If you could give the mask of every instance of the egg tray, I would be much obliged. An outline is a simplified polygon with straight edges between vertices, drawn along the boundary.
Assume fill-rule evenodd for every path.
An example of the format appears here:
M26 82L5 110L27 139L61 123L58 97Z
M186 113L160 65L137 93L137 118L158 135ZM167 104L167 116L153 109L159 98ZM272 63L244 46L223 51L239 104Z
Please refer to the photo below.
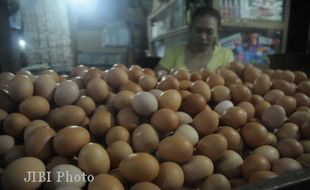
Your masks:
M305 169L297 172L293 172L285 175L281 175L277 177L252 184L245 185L237 188L234 188L234 190L289 190L293 189L304 190L309 189L310 185L310 169Z

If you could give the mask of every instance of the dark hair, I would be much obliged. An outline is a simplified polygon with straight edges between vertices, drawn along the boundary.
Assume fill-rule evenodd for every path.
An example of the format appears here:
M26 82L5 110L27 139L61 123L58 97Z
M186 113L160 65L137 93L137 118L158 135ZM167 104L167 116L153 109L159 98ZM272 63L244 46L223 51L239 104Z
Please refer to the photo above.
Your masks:
M215 9L211 7L206 6L208 7L203 7L197 8L193 14L192 15L191 24L190 22L190 26L191 28L193 24L198 17L206 16L206 15L214 17L217 20L218 28L220 28L221 22L221 16L219 12Z

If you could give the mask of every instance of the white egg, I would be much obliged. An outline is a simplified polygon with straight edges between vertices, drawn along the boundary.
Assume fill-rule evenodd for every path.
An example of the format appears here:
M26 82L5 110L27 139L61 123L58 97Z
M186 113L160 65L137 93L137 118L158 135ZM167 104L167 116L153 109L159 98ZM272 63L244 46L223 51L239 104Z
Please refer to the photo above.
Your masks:
M229 108L234 106L232 102L228 100L224 100L226 101L223 101L219 103L215 106L214 111L215 111L221 116L223 116L224 112Z

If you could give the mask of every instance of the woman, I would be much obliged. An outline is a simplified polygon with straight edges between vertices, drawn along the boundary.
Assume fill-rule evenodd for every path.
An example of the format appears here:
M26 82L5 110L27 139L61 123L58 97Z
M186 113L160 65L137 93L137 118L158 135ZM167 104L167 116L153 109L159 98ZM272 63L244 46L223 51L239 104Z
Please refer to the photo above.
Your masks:
M161 60L159 64L158 69L170 70L171 68L175 68L191 70L198 70L204 67L214 70L220 66L225 65L233 60L233 54L231 50L221 47L217 46L219 35L219 31L221 19L220 15L218 11L210 7L203 7L196 10L192 17L192 22L190 26L191 36L189 41L185 44L180 44L172 47L167 50L164 56Z

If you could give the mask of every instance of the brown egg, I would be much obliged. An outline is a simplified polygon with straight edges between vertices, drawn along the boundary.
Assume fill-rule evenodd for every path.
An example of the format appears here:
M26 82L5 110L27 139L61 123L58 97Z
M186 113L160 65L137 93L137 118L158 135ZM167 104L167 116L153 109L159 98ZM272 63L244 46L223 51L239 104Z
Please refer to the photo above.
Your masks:
M111 170L110 170L109 174L110 174L118 179L124 186L128 186L129 184L129 183L120 173L119 168L115 168Z
M182 165L182 169L184 173L184 177L186 185L187 184L195 184L203 180L212 174L213 174L214 168L212 161L206 156L200 155L194 155L189 161Z
M109 129L113 126L114 126L115 120L113 115L111 112L104 110L103 111L99 111L94 113L90 120L89 126L89 130L92 135L96 137L104 137L104 136Z
M201 76L200 72L196 71L192 71L191 74L191 80L190 78L191 81L202 80L202 76Z
M193 82L190 88L190 91L195 94L199 94L203 96L206 102L208 102L211 98L211 92L210 88L207 83L201 80L195 80L197 81Z
M310 153L310 140L306 139L302 140L299 142L302 144L304 151L304 153Z
M85 89L86 87L84 83L82 78L78 76L70 79L73 81L78 85L79 89Z
M260 146L256 148L253 152L253 154L257 154L262 156L266 158L270 163L271 164L272 164L277 160L280 158L280 154L278 150L274 147L269 145L262 145L264 146Z
M33 83L30 78L24 75L16 75L14 78L9 81L8 86L8 91L10 96L13 100L17 102L21 102L24 99L33 95L34 90L34 86Z
M97 175L91 183L89 183L88 188L88 190L95 190L104 189L123 190L125 189L120 181L115 177L109 174L99 174L101 175Z
M227 148L228 150L232 150L237 152L241 152L243 148L243 141L238 131L231 127L229 127L223 126L225 127L220 127L217 131L217 133L222 135L226 138L227 142Z
M184 173L181 167L177 164L173 162L164 162L160 164L160 166L159 173L157 177L154 181L154 183L164 190L173 189L181 189L182 185L183 187L184 179Z
M182 98L182 101L184 97L188 95L193 94L188 90L180 90L179 92Z
M80 125L85 119L86 114L85 113L83 109L81 107L73 105L68 105L58 108L55 114L52 122L54 122L57 127L58 128L62 128L71 125Z
M306 73L305 73L301 71L294 71L295 77L294 83L298 85L299 83L307 79L307 77Z
M90 116L93 112L95 109L96 105L94 101L91 97L87 96L80 96L76 102L75 101L75 105L76 105L82 108L85 112L87 116Z
M137 127L132 134L131 141L132 148L133 148L135 152L145 152L152 153L158 148L159 144L159 138L157 133L155 129L150 125L146 123L144 123Z
M78 166L80 169L88 174L97 175L102 173L106 173L109 171L110 167L110 158L107 151L99 144L95 143L88 143L83 146L79 152L78 157Z
M123 107L117 114L117 121L118 125L120 125L124 127L129 131L131 131L137 127L139 125L140 121L139 117L133 109L134 108L128 107Z
M5 189L16 189L21 190L38 189L42 183L42 182L43 181L39 180L39 175L36 175L35 180L34 178L33 182L31 178L31 183L27 182L28 178L28 173L29 171L38 172L45 172L46 170L44 163L40 160L36 158L32 157L24 157L16 160L11 163L6 167L4 172L2 176L2 188Z
M7 151L5 153L2 157L2 162L4 166L6 166L10 164L12 162L20 158L25 157L27 156L25 152L25 146L23 145L17 145Z
M250 102L254 105L256 105L256 104L261 102L265 100L264 99L262 96L255 94L253 94Z
M206 81L208 77L209 77L213 74L215 74L215 71L212 70L208 68L203 67L205 68L201 68L199 71L201 75L202 79L202 80Z
M211 89L212 97L211 97L213 102L218 103L225 100L230 100L231 98L231 93L229 88L225 86L222 85L218 85L216 86Z
M167 133L173 131L177 128L179 124L179 120L178 117L175 112L170 109L164 108L162 109L160 109L154 113L151 117L150 122L151 124L158 132L163 133Z
M258 171L254 173L251 175L250 175L249 179L249 183L255 183L261 181L267 180L278 176L279 175L274 172L266 170L261 170L259 171Z
M245 66L242 62L238 61L233 61L229 63L228 68L233 71L240 76L241 76L245 67Z
M54 95L54 91L57 85L55 80L49 75L45 74L41 75L39 75L39 76L35 82L34 83L34 95L36 95L41 96L45 98L49 101L51 101Z
M177 90L171 89L169 90L165 90L167 91L162 92L158 98L159 108L168 108L174 111L177 111L181 105L182 98L180 94Z
M206 81L210 88L214 88L214 87L219 85L223 86L225 85L225 81L223 77L221 75L215 74L213 74L209 76L206 80Z
M232 127L236 129L240 128L242 126L246 123L248 118L247 113L243 108L239 107L235 106L237 107L231 107L227 109L224 113L222 117L222 120L224 124Z
M272 84L271 80L269 76L265 74L262 74L261 76L257 78L254 82L253 89L254 89L254 93L259 95L264 96L268 91L269 93L270 87L271 89Z
M54 97L54 102L58 105L60 106L72 104L78 99L79 95L79 89L77 85L74 81L70 80L67 80L62 82L56 87Z
M20 103L19 107L19 111L25 115L31 120L41 118L48 114L48 113L50 109L50 105L48 101L44 98L39 96L31 96L26 98Z
M255 114L256 118L261 118L263 114L271 105L268 101L264 101L260 102L256 104L255 104L254 108L255 106Z
M157 176L159 172L159 164L158 162L151 154L147 153L133 153L125 158L121 161L119 166L119 170L122 176L126 179L132 182L153 181Z
M53 145L54 149L59 155L67 157L71 157L75 155L76 155L81 148L90 141L90 135L88 131L84 128L79 126L68 126L58 131L54 138L53 139Z
M112 143L108 146L107 151L108 155L111 161L111 168L118 168L120 162L129 155L133 153L133 151L131 147L127 142L121 141L117 141Z
M148 92L139 92L141 93L137 93L133 98L132 102L132 106L135 112L142 116L148 116L155 112L158 108L158 103L156 98L152 93Z
M253 154L253 155L248 156L244 161L241 167L242 172L244 177L248 178L254 173L261 170L270 170L271 168L269 161L264 157L260 155Z
M138 82L139 78L144 75L143 71L140 66L135 66L137 67L130 67L128 71L127 72L129 79L134 82Z
M281 175L302 170L302 168L301 164L297 161L291 158L281 158L273 163L272 167L272 171L280 175Z
M132 190L146 190L144 189L151 190L160 190L160 188L156 185L154 183L148 182L140 182L135 184L129 189Z
M281 71L279 73L275 72L274 72L272 76L275 79L280 79L285 80L289 82L294 82L295 80L295 76L294 72L293 72L289 70L285 70Z
M252 148L255 148L262 145L266 144L268 133L267 129L261 124L256 122L250 122L246 124L241 128L240 133L246 145Z
M115 127L111 127L107 132L105 136L105 141L108 146L110 144L117 141L121 141L128 142L129 140L130 135L127 129L121 126L113 126Z
M304 167L306 168L310 168L310 153L303 153L305 154L301 154L299 157L298 156L296 160Z
M288 123L284 123L281 127L279 127L276 133L277 139L280 140L284 139L285 138L293 138L297 140L299 140L301 138L301 134L299 130L299 127L295 124L291 122L286 122Z
M127 107L132 105L132 101L135 94L133 92L126 90L122 90L124 91L119 91L115 96L113 102L114 107L119 110L124 107Z
M203 111L199 113L194 117L193 125L201 137L205 136L205 135L213 133L218 128L219 122L219 116L216 112L212 111Z
M14 109L15 111L16 104L10 96L9 97L8 91L4 90L0 90L0 100L1 98L0 105L0 109L2 109L9 113L13 111Z
M284 80L279 80L277 79L272 81L272 89L278 89L282 91L287 95L293 95L295 93L296 89L296 85L294 83L288 82Z
M179 88L179 82L174 76L170 75L166 75L161 81L159 81L157 85L160 90L164 91L169 89L173 89L178 90Z
M121 86L119 90L121 91L122 90L127 90L131 91L135 94L139 92L143 91L142 87L138 84L134 82L129 80L129 81Z
M84 71L86 71L88 68L86 66L82 65L77 65L77 67L76 65L70 73L70 76L73 77L77 76Z
M300 129L302 136L306 138L310 138L310 122L304 122L300 127Z
M28 156L31 156L36 157L42 160L45 160L51 156L53 152L52 140L56 133L55 132L52 128L44 126L40 127L39 127L32 130L25 142L25 150Z
M235 102L239 103L245 101L250 101L252 96L252 93L249 88L242 84L233 84L229 86L230 91L232 96L232 100Z
M105 99L108 95L109 90L106 82L100 78L95 78L91 80L90 80L87 85L87 93L96 103L100 103L105 100Z
M235 178L240 177L241 173L241 167L243 163L243 159L242 158L239 154L234 151L228 150L226 150L221 158L216 161L215 164L215 172L218 173L225 175L228 178Z
M174 72L173 73L173 74L179 81L184 80L190 80L190 74L187 70L183 69L179 69Z
M292 96L295 98L298 108L300 106L305 106L309 107L310 105L310 97L309 97L303 93L296 93Z
M192 116L194 116L198 113L204 110L205 108L206 103L205 99L202 95L198 94L190 94L182 98L182 101L180 110L185 112Z
M231 188L231 186L228 180L224 175L220 174L214 174L210 176L203 182L201 189L202 190L220 190L218 189L225 190L230 190Z
M290 138L286 138L281 140L278 142L277 148L281 156L282 157L295 158L304 152L303 147L300 142L295 139Z
M7 152L9 150L15 146L15 141L13 137L8 135L0 135L0 156L1 156Z
M240 103L236 106L238 106L244 109L247 113L247 121L250 121L255 115L255 107L251 103L247 101L244 101Z
M23 131L26 126L30 123L30 120L24 115L20 113L10 113L3 121L3 130L5 134L8 134L15 138L19 138L23 135Z
M150 68L142 68L142 70L145 75L149 75L155 77L156 77L156 74L154 70Z
M188 114L184 112L179 111L177 112L176 113L179 119L179 125L184 124L188 124L193 122L193 118Z
M264 95L264 99L271 104L274 104L278 98L283 97L281 96L285 96L284 92L282 90L276 89L274 89L268 92Z
M46 122L42 120L34 120L32 121L28 124L24 130L23 138L25 142L27 140L30 133L35 129L39 127L40 127L44 126L49 127L49 124Z
M91 69L90 67L87 71L80 73L79 77L80 75L83 79L84 85L86 86L90 80L91 80L95 78L98 78L105 77L103 76L104 72L103 72L99 69L95 67L91 67Z
M243 78L245 82L249 82L254 83L255 79L262 75L262 71L259 69L255 67L251 64L246 64L244 69L243 72Z
M156 86L157 82L157 78L149 75L143 75L145 76L141 76L138 81L138 84L142 87L144 91L148 91L152 89Z
M56 71L55 71L51 69L47 69L49 70L44 70L40 72L40 75L46 74L51 76L56 82L59 82L59 77Z
M275 105L279 105L283 107L285 110L287 115L288 115L293 112L296 108L297 107L297 103L294 97L290 96L283 96L281 97L280 97L276 100Z
M223 69L218 70L218 73L224 78L225 82L225 84L229 84L234 83L239 79L239 76L233 71L225 68Z
M200 140L197 145L197 149L198 153L206 156L212 160L213 161L215 161L221 157L227 149L228 144L226 139L223 135L219 134L211 134L206 136L201 139Z
M188 80L182 80L180 81L179 82L179 90L186 90L190 89L191 85L192 85L192 81Z
M178 163L182 163L189 160L192 156L193 152L193 146L191 142L184 137L180 135L172 135L174 136L170 136L166 137L160 141L156 154L161 159Z
M309 80L305 80L305 81L300 82L297 89L298 91L307 95L308 96L310 96L310 82Z
M283 107L279 105L273 105L271 106L263 112L262 117L261 115L261 120L266 127L271 130L277 128L282 125L283 122L287 120L285 111Z
M270 145L275 147L277 144L278 143L277 138L275 134L271 132L268 132L266 143L266 145Z
M109 70L107 74L107 78L106 80L109 85L114 89L116 90L120 88L120 86L127 83L129 79L128 75L127 74L124 70L120 68L116 68L114 67ZM136 83L139 80L135 80Z
M298 125L299 126L300 126L304 123L306 122L310 122L310 112L301 111L297 111L293 113L292 113L289 118L289 122L290 121Z

